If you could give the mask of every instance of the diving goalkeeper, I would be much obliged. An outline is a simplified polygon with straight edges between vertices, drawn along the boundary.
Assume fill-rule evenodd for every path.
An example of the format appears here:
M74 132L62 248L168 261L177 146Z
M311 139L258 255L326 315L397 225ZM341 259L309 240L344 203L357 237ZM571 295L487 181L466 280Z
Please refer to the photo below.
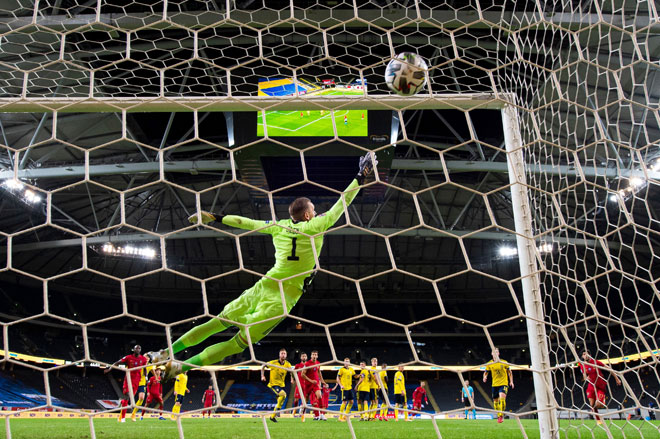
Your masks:
M200 212L201 218L196 214L189 218L189 222L208 224L215 221L229 226L271 235L275 249L275 265L252 287L224 307L219 316L191 329L172 344L173 355L200 343L210 336L225 330L234 325L219 319L235 322L241 330L229 340L209 346L200 353L186 360L187 365L172 360L167 366L166 380L194 367L215 364L227 357L241 352L247 348L249 343L257 343L277 326L298 301L311 277L316 261L314 250L320 255L325 231L332 227L344 212L344 204L341 197L326 214L316 215L313 203L307 198L298 198L289 205L290 218L276 222L255 220L233 215L222 216L207 212ZM370 174L377 163L370 152L359 160L359 171L356 177L345 190L343 198L347 207L354 199L365 176ZM153 363L169 360L169 349L148 353ZM284 310L279 284L280 279L286 305Z

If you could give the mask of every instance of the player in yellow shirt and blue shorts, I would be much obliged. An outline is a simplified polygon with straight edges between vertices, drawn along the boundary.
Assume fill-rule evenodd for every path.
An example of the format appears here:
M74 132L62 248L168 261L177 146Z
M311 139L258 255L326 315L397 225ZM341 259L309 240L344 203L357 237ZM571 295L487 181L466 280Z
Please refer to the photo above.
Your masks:
M291 364L286 360L287 356L287 351L283 347L279 352L279 358L271 361L261 367L261 381L266 381L264 373L265 368L268 367L270 371L269 381L267 386L274 392L277 397L277 403L275 408L270 417L270 421L277 422L277 411L280 410L284 403L287 394L285 388L285 380L288 370L292 368ZM294 384L293 374L291 377L291 383Z
M149 374L153 373L154 366L150 365L145 368L140 369L140 379L137 392L138 399L134 408L131 415L131 420L135 422L136 420L136 415L139 407L143 405L145 400L147 379L149 378Z
M371 385L373 377L370 370L366 369L366 361L361 361L360 366L359 379L356 385L358 407L358 411L364 411L360 418L360 421L369 420L369 404L371 400Z
M401 407L405 409L404 411L405 421L412 421L408 418L407 401L406 391L405 384L405 378L403 373L404 369L404 365L399 365L397 371L394 376L394 385L395 407L395 421L398 421L398 408Z
M200 353L186 360L186 364L172 361L167 365L165 380L170 379L182 371L201 366L215 364L227 357L241 352L247 348L249 342L257 343L280 323L301 297L310 281L323 245L324 233L335 224L355 198L366 175L370 174L377 163L372 153L368 153L359 160L359 172L343 193L341 197L326 214L316 215L313 203L307 198L298 198L289 205L290 218L275 222L256 220L234 215L224 216L207 212L192 215L189 219L192 224L206 224L217 222L229 226L271 235L275 249L275 264L262 279L224 307L218 316L188 331L172 344L172 353L176 354L205 340L209 337L233 326L239 327L238 333L229 340L209 346ZM165 362L170 355L168 348L148 353L154 363Z
M350 366L350 358L344 358L344 366L338 370L337 377L337 383L341 389L341 395L342 403L340 409L340 415L338 419L340 421L345 421L353 405L354 397L354 393L352 389L352 382L355 371Z
M375 420L377 414L378 408L379 392L380 388L378 380L378 359L374 356L371 360L371 366L370 370L371 376L371 383L370 394L371 402L370 407L372 411L370 412L369 417L370 420Z
M487 382L488 373L492 372L492 397L494 405L494 409L498 411L497 423L503 423L503 412L506 408L506 398L509 386L513 389L514 387L512 372L507 362L499 358L499 349L495 348L492 352L493 361L486 365L486 369L483 376L483 383Z
M172 413L171 419L176 420L175 414L179 413L184 400L185 394L190 392L187 388L187 380L188 382L187 372L183 372L176 376L176 379L174 387L175 403L172 409Z
M388 393L388 390L387 363L383 363L381 366L381 371L377 372L379 380L379 388L377 391L377 397L381 402L381 408L380 412L379 419L380 420L388 421L387 415L388 411L388 406L384 395Z

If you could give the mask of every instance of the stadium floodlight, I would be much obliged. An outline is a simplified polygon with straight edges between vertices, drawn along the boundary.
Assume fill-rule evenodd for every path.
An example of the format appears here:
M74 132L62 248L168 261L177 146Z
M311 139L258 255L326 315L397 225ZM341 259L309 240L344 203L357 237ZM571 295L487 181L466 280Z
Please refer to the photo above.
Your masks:
M147 247L137 247L129 245L123 246L116 246L111 243L107 243L103 245L102 250L105 254L116 256L143 257L147 259L151 259L155 258L157 253L154 249Z
M30 203L37 203L41 201L41 197L38 195L33 191L29 189L26 189L23 195L25 200Z
M502 257L513 257L517 255L518 251L515 247L503 246L499 248L499 255Z
M36 204L42 201L42 197L37 194L36 192L31 189L27 188L24 190L25 185L19 180L15 179L7 179L1 184L8 192L17 197L23 202L27 204Z
M641 188L645 183L645 180L641 178L637 177L634 177L630 179L630 186L633 190Z
M514 257L518 255L518 249L514 247L507 246L503 246L499 248L499 256L507 258ZM537 248L538 252L543 254L552 252L554 248L552 243L544 242L538 245Z
M22 189L24 185L23 184L20 180L14 179L8 179L3 182L3 186L10 190L18 190Z

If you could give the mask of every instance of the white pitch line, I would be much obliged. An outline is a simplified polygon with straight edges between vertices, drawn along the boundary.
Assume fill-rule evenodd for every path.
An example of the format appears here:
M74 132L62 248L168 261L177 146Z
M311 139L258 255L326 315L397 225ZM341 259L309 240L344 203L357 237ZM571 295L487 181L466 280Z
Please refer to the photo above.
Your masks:
M268 128L274 128L294 132L299 130L300 129L315 123L323 119L326 119L330 117L330 114L326 115L328 116L323 116L308 123L300 126L295 129L290 129L273 125L267 124ZM341 118L345 115L344 114L348 114L349 110L345 110L344 109L345 113L340 115L335 114L335 119L337 118Z

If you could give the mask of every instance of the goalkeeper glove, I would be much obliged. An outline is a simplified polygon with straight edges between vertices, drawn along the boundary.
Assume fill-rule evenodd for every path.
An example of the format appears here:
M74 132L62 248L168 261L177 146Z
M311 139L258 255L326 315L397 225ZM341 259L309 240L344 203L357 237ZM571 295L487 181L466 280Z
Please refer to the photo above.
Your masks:
M201 221L202 224L208 224L215 221L221 222L223 215L213 213L204 211L200 211ZM196 213L188 217L188 221L192 224L198 224L198 214Z
M374 158L372 160L372 153L368 152L362 157L360 157L359 164L359 171L356 177L361 185L362 184L364 177L372 172L374 168L374 166L378 164L378 161Z

